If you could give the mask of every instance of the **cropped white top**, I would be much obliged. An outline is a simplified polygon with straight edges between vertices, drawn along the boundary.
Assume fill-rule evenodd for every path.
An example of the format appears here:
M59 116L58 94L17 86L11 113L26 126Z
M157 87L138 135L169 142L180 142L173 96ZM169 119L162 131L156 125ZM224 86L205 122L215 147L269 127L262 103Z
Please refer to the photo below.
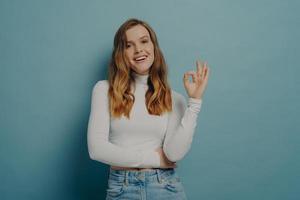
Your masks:
M141 75L133 72L135 79L135 84L136 88L134 92L135 100L130 115L130 120L123 116L120 118L112 118L109 113L108 92L109 85L107 80L100 80L93 86L91 101L91 109L89 118L87 134L88 151L91 159L113 166L143 168L159 168L160 164L160 155L154 150L159 147L163 147L163 151L169 160L175 162L181 160L190 149L197 122L197 117L202 104L202 99L188 98L188 105L184 96L171 89L172 103L173 112L165 113L160 116L154 115L150 115L147 110L145 103L145 94L148 88L147 81L149 75Z

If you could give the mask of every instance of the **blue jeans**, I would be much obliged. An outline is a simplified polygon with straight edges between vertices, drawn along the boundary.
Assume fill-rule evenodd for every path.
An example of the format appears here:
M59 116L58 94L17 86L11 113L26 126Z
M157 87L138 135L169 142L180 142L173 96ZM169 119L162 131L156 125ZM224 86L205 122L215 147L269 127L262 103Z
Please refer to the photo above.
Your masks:
M174 168L164 169L154 169L147 171L118 170L110 169L106 199L107 200L158 200L163 200L167 199L176 200L186 200L187 198L181 181L177 173Z

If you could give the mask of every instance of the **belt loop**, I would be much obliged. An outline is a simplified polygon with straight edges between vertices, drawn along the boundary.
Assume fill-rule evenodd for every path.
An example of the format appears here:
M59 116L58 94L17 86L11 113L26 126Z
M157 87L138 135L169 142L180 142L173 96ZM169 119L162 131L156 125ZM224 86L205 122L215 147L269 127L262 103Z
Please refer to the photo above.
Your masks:
M128 173L129 173L126 169L125 174L125 185L128 186Z
M160 171L159 169L156 169L157 177L159 183L163 183L162 182Z

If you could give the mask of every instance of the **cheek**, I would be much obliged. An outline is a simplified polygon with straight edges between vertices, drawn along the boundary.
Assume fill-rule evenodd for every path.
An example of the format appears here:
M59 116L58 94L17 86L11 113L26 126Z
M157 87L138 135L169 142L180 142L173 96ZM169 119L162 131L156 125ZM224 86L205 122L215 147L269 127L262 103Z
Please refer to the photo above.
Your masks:
M130 58L130 54L129 56L128 52L125 52L125 56L124 60L125 64L129 66L130 64L131 66L131 62L132 62Z
M153 44L152 44L149 49L149 50L153 56L154 58L154 48Z
M150 51L150 52L151 53L153 60L155 56L154 49L155 48L151 48Z
M131 52L130 51L126 51L125 54L125 56L128 60L129 62L133 56Z

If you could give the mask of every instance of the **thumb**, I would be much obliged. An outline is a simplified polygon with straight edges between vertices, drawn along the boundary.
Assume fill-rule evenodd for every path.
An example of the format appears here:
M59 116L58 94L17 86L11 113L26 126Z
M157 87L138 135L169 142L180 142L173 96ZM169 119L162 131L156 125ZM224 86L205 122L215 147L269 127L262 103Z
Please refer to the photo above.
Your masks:
M186 88L189 82L189 78L186 72L185 74L184 72L183 81Z

